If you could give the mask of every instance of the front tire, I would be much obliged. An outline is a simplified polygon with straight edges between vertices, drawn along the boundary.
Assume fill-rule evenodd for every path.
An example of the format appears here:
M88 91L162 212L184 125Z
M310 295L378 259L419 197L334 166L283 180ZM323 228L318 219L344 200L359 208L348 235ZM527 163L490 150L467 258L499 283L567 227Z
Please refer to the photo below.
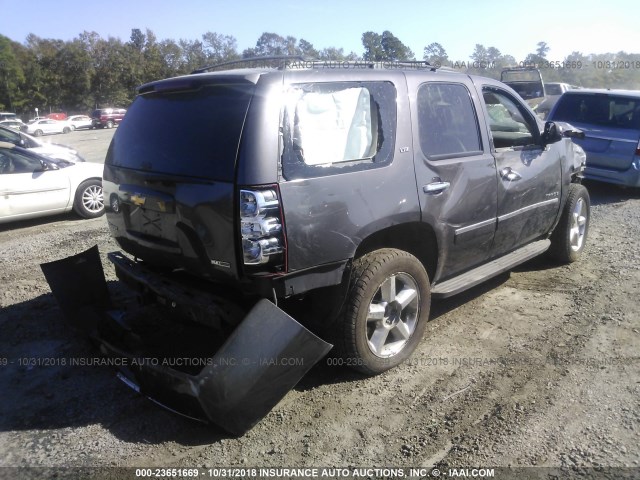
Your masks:
M72 128L67 127L64 127L63 130L62 134L66 134L70 133L71 129Z
M41 136L43 135L43 131L41 130L37 130L34 132L34 136L37 137Z
M338 351L345 364L363 373L371 375L379 374L400 364L410 356L419 343L424 333L428 319L430 306L430 282L426 271L418 259L404 251L393 249L380 249L365 255L354 261L349 291L338 326L338 336L337 341Z
M84 218L95 218L103 215L105 211L104 204L104 200L101 180L95 179L91 179L80 184L75 194L73 210L79 215Z
M109 129L113 128L114 124L113 122L109 120L106 124L106 128Z
M556 260L563 263L571 263L578 260L584 248L587 238L589 226L590 214L590 198L587 190L583 185L571 183L569 187L567 199L559 222L550 238L552 243L548 253Z

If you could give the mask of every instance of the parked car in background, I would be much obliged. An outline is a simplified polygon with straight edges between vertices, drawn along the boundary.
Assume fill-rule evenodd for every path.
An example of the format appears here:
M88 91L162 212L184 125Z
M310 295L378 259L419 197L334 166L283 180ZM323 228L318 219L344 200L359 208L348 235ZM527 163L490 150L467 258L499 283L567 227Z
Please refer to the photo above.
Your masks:
M592 89L568 90L562 95L549 115L549 120L567 122L583 131L586 136L582 139L574 139L586 152L586 161L585 178L632 187L640 187L640 91Z
M544 99L535 109L537 115L544 120L547 116L562 94L569 90L581 88L565 83L553 83L545 83L545 92L546 94Z
M17 117L17 115L15 113L11 112L0 112L0 121L9 120L16 120L21 121L21 119Z
M0 125L0 141L10 143L14 145L28 149L32 151L51 158L76 162L85 162L85 159L74 149L66 146L53 143L43 142L23 132L18 132Z
M86 162L76 163L64 160L55 160L6 142L0 142L0 195L3 200L0 204L0 223L60 213L73 210L83 218L94 218L104 214L104 206L102 188L102 164Z
M535 108L538 104L542 102L545 96L545 86L539 69L532 67L516 67L512 68L506 68L501 71L501 82L507 85L517 92L521 98L525 100L530 107Z
M56 113L50 113L45 116L45 118L51 119L58 120L62 121L67 119L67 117L66 113L58 112Z
M28 123L20 130L33 135L37 137L46 134L63 133L65 134L71 131L70 125L65 121L61 121L45 118L41 118Z
M25 126L25 125L22 121L18 120L3 120L1 121L0 122L0 126L1 126L14 129L20 131L23 126Z
M92 127L92 120L90 116L84 115L75 115L69 117L67 121L72 131L78 129L86 128L89 129Z
M92 128L112 128L120 123L126 113L126 109L116 108L101 108L93 111L91 116L92 120Z

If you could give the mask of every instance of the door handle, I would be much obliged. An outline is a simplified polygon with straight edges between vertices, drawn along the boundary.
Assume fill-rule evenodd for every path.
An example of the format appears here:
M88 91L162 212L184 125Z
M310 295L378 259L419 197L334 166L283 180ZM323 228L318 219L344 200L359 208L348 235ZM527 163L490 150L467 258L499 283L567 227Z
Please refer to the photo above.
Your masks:
M423 186L423 192L429 194L437 194L441 193L445 190L450 186L450 182L436 181Z
M504 180L512 181L516 181L522 178L520 174L509 167L506 167L499 171L501 176Z

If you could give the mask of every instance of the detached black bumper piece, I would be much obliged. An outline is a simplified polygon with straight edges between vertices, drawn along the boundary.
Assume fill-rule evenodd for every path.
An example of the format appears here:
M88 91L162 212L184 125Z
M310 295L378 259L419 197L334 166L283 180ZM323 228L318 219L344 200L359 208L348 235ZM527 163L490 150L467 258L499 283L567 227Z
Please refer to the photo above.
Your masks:
M258 423L332 347L312 333L268 300L259 300L228 337L222 339L217 331L198 324L177 322L161 318L154 309L144 308L139 311L114 309L108 293L97 246L75 256L40 265L63 312L73 326L87 334L103 354L117 360L119 378L132 388L168 409L189 417L213 423L235 435L241 435ZM175 300L169 299L171 305L175 305Z

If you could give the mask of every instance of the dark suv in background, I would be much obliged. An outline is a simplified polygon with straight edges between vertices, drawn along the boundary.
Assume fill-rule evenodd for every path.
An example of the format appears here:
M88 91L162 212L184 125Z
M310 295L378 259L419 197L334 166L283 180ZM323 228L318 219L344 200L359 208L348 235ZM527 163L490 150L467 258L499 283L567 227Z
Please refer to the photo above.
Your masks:
M92 123L92 128L112 128L120 123L123 119L126 113L126 109L114 108L101 108L93 111L91 115Z
M585 247L590 215L589 195L580 182L586 154L567 137L581 134L564 124L543 123L512 88L491 79L427 68L346 63L337 69L320 62L305 62L300 66L204 72L143 85L112 141L105 162L103 185L108 224L114 238L131 257L118 252L109 255L121 280L136 292L146 329L136 333L134 308L116 316L93 337L107 336L100 349L119 355L148 356L140 343L145 339L157 344L157 330L168 324L204 323L193 341L183 341L184 329L166 342L178 356L212 354L210 362L196 371L138 367L121 372L126 383L172 408L217 423L234 432L243 432L269 410L330 347L290 317L296 318L336 348L337 362L374 375L400 364L415 350L425 331L432 299L452 296L547 251L560 262L576 261ZM60 284L88 284L64 272ZM77 310L76 321L86 325L86 308ZM91 297L73 290L72 301ZM281 358L301 360L296 365L280 363ZM79 258L69 262L81 266L90 262ZM112 301L98 302L113 311Z

